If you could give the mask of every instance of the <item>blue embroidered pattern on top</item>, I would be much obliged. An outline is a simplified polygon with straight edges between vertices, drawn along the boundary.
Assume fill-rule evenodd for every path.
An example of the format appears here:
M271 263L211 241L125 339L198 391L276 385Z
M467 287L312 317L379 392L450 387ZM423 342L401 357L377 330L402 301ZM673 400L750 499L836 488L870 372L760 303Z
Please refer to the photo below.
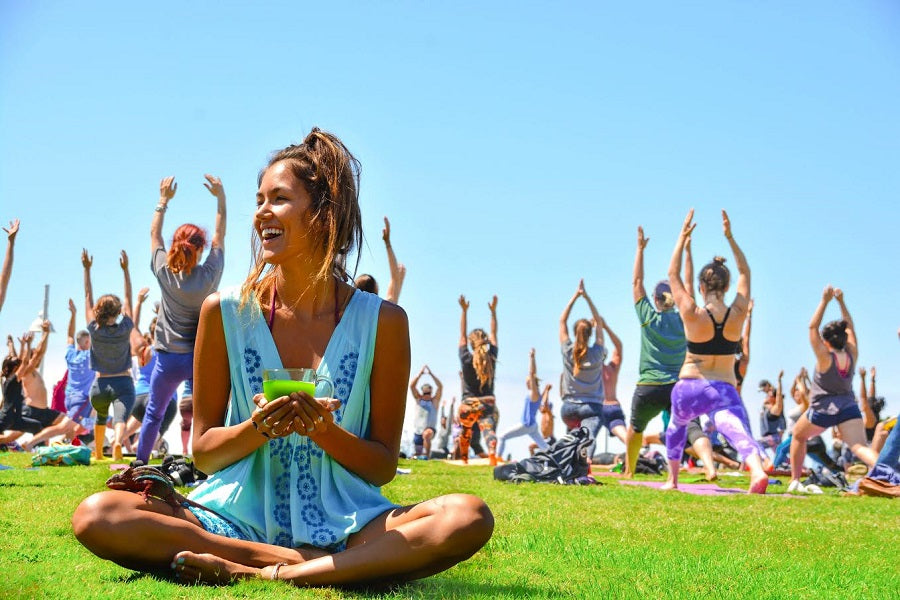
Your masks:
M251 540L291 547L309 544L334 551L343 550L348 536L382 513L396 506L381 495L379 489L341 466L308 437L293 434L284 438L273 439L248 456L214 474L191 494L191 498L223 514L234 523L236 529ZM342 403L332 414L334 422L356 436L366 438L369 427L369 379L373 362L378 313L381 302L376 296L356 291L323 354L318 373L331 379L334 385L333 396ZM276 346L257 306L240 309L237 290L220 294L232 386L225 425L233 425L247 421L255 408L251 397L262 392L262 369L282 367Z

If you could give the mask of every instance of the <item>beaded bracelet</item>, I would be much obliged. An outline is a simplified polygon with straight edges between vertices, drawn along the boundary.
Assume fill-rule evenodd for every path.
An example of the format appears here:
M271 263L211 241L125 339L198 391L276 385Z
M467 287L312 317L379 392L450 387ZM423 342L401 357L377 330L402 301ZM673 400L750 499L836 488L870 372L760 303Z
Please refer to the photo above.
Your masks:
M271 575L271 580L277 580L279 571L282 566L286 566L288 564L284 562L279 562L273 566L273 569Z

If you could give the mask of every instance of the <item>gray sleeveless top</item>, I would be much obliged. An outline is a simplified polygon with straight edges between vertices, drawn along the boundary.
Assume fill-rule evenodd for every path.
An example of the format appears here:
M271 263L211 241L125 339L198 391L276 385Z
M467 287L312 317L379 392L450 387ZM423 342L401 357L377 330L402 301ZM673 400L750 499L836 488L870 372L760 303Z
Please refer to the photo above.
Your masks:
M811 404L815 405L822 399L827 396L840 396L853 395L852 388L852 382L854 371L855 361L849 351L847 354L850 360L849 364L846 370L842 371L837 367L836 353L831 353L831 365L826 371L821 373L817 371L814 372L810 394Z

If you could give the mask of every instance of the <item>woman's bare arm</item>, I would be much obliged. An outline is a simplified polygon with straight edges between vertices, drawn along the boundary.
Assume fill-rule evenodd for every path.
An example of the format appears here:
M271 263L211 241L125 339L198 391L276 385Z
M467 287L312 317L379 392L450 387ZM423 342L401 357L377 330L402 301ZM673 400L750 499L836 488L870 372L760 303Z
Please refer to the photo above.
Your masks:
M561 315L559 323L559 340L561 344L569 343L570 339L568 327L568 321L574 304L584 291L583 281L582 279L575 293L567 304Z
M817 358L817 371L822 372L828 368L830 358L828 350L823 341L819 331L827 305L834 296L834 290L831 285L827 285L824 289L821 299L810 322L808 331L810 344Z
M5 299L11 275L14 257L14 246L15 238L18 232L20 223L18 219L9 222L9 228L4 227L3 230L8 236L8 242L2 268L0 271L0 309L2 309Z
M731 228L730 220L725 210L722 210L723 227L725 236L728 241L734 256L738 270L737 291L736 297L732 304L733 308L740 312L746 312L749 303L750 295L750 268L745 256L734 238Z
M391 277L389 283L386 296L387 300L394 303L398 303L399 297L406 274L406 270L405 266L399 263L393 250L390 238L390 224L388 218L384 217L385 226L383 230L383 239L386 249Z
M88 325L95 320L93 308L94 302L92 290L91 276L90 271L93 259L88 253L86 249L83 249L82 256L82 260L84 275L85 303L85 318Z
M152 216L150 232L151 242L151 255L158 248L165 248L162 232L165 211L169 202L174 196L177 190L177 184L174 180L173 175L162 179L160 183L160 195L158 204Z
M470 304L466 299L464 295L460 295L459 300L459 304L461 308L460 335L458 347L462 347L467 345L467 311L470 305Z
M689 317L696 308L695 300L688 291L683 282L681 273L683 249L686 242L691 236L696 224L692 222L694 212L692 208L686 217L681 231L673 252L668 272L669 281L674 299L683 319Z
M226 228L226 197L223 186L219 178L208 174L204 175L207 181L204 185L210 193L217 198L217 210L213 237L211 243L211 247L224 250L224 243Z

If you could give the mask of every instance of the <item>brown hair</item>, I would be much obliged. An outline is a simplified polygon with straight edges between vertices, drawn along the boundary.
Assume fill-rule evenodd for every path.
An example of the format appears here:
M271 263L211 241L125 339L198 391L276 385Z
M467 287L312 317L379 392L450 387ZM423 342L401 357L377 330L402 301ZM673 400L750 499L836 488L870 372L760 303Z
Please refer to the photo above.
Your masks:
M832 321L825 325L822 331L822 337L830 346L836 350L843 350L846 344L847 339L847 335L846 331L848 327L848 322L844 320Z
M704 266L700 271L699 280L706 288L706 290L714 292L719 291L724 292L730 283L730 272L725 265L726 259L720 256L715 256L712 261Z
M182 271L188 276L196 265L200 255L206 245L206 234L204 230L194 224L183 224L177 228L173 236L172 243L167 255L167 264L171 271L176 274Z
M590 321L586 319L579 319L574 326L575 340L573 350L573 374L577 376L581 369L581 363L587 354L588 346L588 342L591 335L593 327Z
M473 359L473 365L481 385L484 386L493 379L494 373L494 362L489 353L489 339L485 331L479 328L472 331L467 337L472 349Z
M117 318L121 312L122 306L121 300L117 296L110 294L105 294L98 299L93 309L95 314L95 319L99 325L104 326L112 318Z
M363 237L360 209L358 199L360 164L341 141L334 135L314 127L301 144L289 146L275 153L257 178L259 186L266 171L275 164L284 161L288 163L295 178L302 183L311 200L311 231L313 238L325 255L320 269L316 276L317 280L324 281L333 276L341 280L348 279L346 265L348 256L356 249L358 267L359 251ZM254 262L241 290L241 306L245 305L252 293L260 303L274 289L275 269L268 269L262 258L262 250L258 235L254 229L252 245Z
M360 290L374 294L377 294L378 290L377 282L374 277L368 274L362 274L355 278L356 287Z

